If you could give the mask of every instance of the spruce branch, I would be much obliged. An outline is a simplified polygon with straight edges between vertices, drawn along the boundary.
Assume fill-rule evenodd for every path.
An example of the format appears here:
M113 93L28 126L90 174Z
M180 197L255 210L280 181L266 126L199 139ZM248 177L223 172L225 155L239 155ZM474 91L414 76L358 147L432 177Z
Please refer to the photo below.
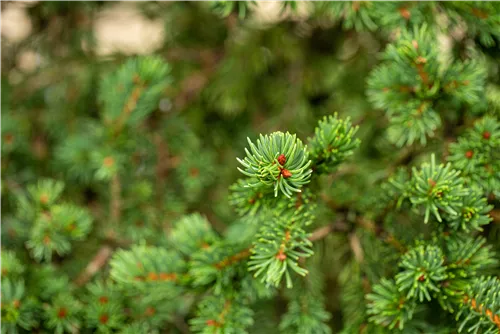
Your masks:
M248 259L251 254L250 250L239 245L235 245L231 243L224 243L223 241L214 244L207 248L203 248L193 254L190 262L189 275L192 279L191 283L196 287L205 286L212 286L213 292L217 295L226 294L235 289L234 280L242 279L247 272L246 268Z
M473 128L467 130L463 135L458 138L458 141L450 145L450 154L448 159L457 169L461 170L464 176L465 180L475 188L481 189L485 195L496 194L500 186L500 150L500 123L495 117L489 116L485 116L475 122Z
M278 286L284 275L287 287L292 287L292 282L289 270L290 269L303 276L307 274L307 270L299 266L298 262L299 258L305 258L310 257L313 253L311 248L312 244L308 237L308 235L303 228L308 225L308 215L301 215L304 210L298 209L279 212L269 216L257 234L252 250L252 255L248 264L249 271L255 271L254 277L261 277L261 281L271 286Z
M69 253L72 247L71 241L79 241L89 234L92 227L93 219L87 210L72 204L64 203L60 203L60 197L64 187L64 183L48 179L42 179L36 185L32 184L27 186L28 194L21 192L16 195L17 212L17 216L21 223L27 228L26 233L27 240L26 245L31 252L32 256L39 262L44 260L51 261L54 252L61 256Z
M458 111L462 106L466 106L474 110L483 108L478 102L484 100L483 94L486 77L485 67L473 62L463 62L455 60L445 64L439 57L439 49L435 41L435 32L426 24L421 24L407 30L402 31L401 37L387 47L383 55L384 62L373 70L367 81L368 85L367 95L375 107L385 110L390 120L388 131L389 139L398 146L413 145L416 141L425 146L428 138L435 136L443 121L440 115L442 110L452 109ZM425 5L412 6L421 10ZM387 4L387 6L399 6L399 4Z
M39 181L36 185L28 185L27 189L36 206L42 208L46 208L55 203L55 201L59 198L61 194L64 189L64 183L54 180L48 179L44 179Z
M447 216L448 223L451 228L455 230L463 230L467 231L472 230L482 230L482 226L487 225L493 220L489 215L490 211L493 209L493 205L488 205L486 198L474 191L471 191L469 195L464 198L460 212L456 215Z
M366 277L362 277L361 265L355 261L349 261L340 272L338 277L340 286L342 288L340 296L340 304L343 309L343 315L346 319L346 323L357 324L364 321L366 316L366 309L365 294L370 292L371 288Z
M100 124L92 122L83 122L78 129L55 148L55 159L64 168L64 173L72 180L89 184L93 181L96 175L96 169L98 169L102 160L96 163L95 154L92 149L101 144L104 136L104 129Z
M479 274L486 272L494 268L497 264L494 251L491 246L486 244L486 240L482 237L475 237L464 235L458 235L451 237L451 236L446 239L445 253L447 261L446 262L448 279L441 283L442 294L438 295L438 300L442 308L451 312L455 312L462 301L467 289L473 282Z
M358 31L368 30L373 31L377 28L375 12L374 11L375 3L368 1L346 1L344 2L326 2L318 3L316 10L323 12L330 16L335 20L342 19L342 25L344 29L354 29Z
M20 278L23 273L24 273L26 269L22 262L18 259L13 251L6 250L2 250L1 255L1 276L3 279L6 278L16 279Z
M215 267L220 270L225 268L247 258L251 255L251 253L249 249L245 249L229 257L225 258L221 261L218 262L214 264Z
M43 315L47 323L47 327L51 329L55 333L61 334L65 332L72 332L77 331L81 328L82 324L80 320L80 317L82 309L82 304L70 294L66 293L61 293L54 298L50 304L44 304Z
M254 323L253 316L254 312L242 301L236 297L230 299L214 296L209 296L200 302L197 312L197 316L190 321L190 326L193 331L197 333L211 334L234 333L248 333L246 329Z
M1 287L1 294L2 298L1 309L2 331L13 333L17 333L19 328L29 331L36 326L38 322L35 315L38 310L38 308L36 304L26 296L26 290L24 280L13 280L3 277Z
M1 131L2 145L1 150L2 156L6 157L10 155L15 152L26 151L28 150L29 146L27 139L27 132L29 131L29 127L27 127L22 123L20 118L5 112L5 109L4 110L1 127ZM2 102L2 108L5 108L4 104Z
M215 176L214 174L215 170L215 158L213 153L202 150L195 150L192 152L184 153L175 171L176 175L182 184L185 191L185 196L188 202L193 202L199 199L199 197L203 195L203 191L210 185L213 183Z
M117 71L110 74L103 79L99 92L99 99L103 105L103 115L104 122L113 128L114 135L120 133L125 125L130 125L137 124L153 111L159 98L163 93L165 89L171 82L169 76L170 70L170 66L157 57L144 57L142 58L132 59L127 62Z
M145 87L144 83L137 77L133 79L136 85L131 93L129 97L126 101L124 106L122 112L118 118L115 127L114 125L115 133L120 132L132 111L136 108L138 101Z
M377 4L374 9L373 15L377 17L378 20L378 24L388 27L396 28L417 26L421 26L425 24L436 25L435 18L436 20L436 7L438 6L434 3L417 3L410 1L401 1L399 2L389 2Z
M461 234L451 237L446 240L446 253L448 270L454 270L456 277L469 278L475 277L478 272L494 267L498 263L491 245L488 245L485 238L480 236L475 237Z
M183 217L174 224L174 227L169 236L170 241L175 248L187 256L191 256L201 249L206 249L219 240L207 219L199 214L192 214Z
M158 247L151 247L143 245L137 245L128 250L119 250L113 254L110 263L111 270L110 275L116 282L124 286L130 287L147 294L153 298L159 295L170 298L176 298L181 292L181 285L185 284L183 276L186 270L186 264L177 253Z
M486 68L480 63L472 61L466 61L468 62L453 63L446 71L443 75L442 82L443 92L449 95L458 102L470 106L479 105L484 99L484 91L486 72Z
M109 332L121 328L124 321L124 318L122 312L121 305L111 302L105 302L102 298L100 303L91 303L86 309L87 326L90 328L93 328L100 332Z
M427 142L427 138L434 136L435 132L441 125L441 120L438 113L433 109L428 101L411 101L402 107L396 107L393 114L391 116L391 124L387 131L388 136L390 140L400 147L413 144L415 142L419 142L424 146Z
M467 33L471 36L478 36L481 43L486 46L491 46L495 43L495 39L499 37L498 27L500 24L499 16L500 12L499 4L486 2L485 3L477 2L458 2L456 3L446 3L445 8L448 11L451 18L456 24L461 24L465 22L468 28Z
M71 249L71 240L81 240L89 233L92 225L92 219L86 210L70 205L63 204L61 205L54 205L47 211L40 213L31 231L27 246L32 252L33 257L38 261L47 260L51 260L52 256L54 252L60 255L68 254Z
M360 144L360 140L354 137L359 127L353 127L349 118L345 119L339 119L337 113L332 116L325 117L319 123L315 130L315 136L309 139L309 144L312 160L313 158L313 169L323 172L331 172L348 157L353 154L353 152Z
M248 138L250 150L246 149L245 150L247 156L243 159L237 159L244 169L238 168L239 171L250 178L247 184L248 187L255 187L261 184L274 189L274 197L278 196L278 190L289 198L295 192L300 192L302 186L309 182L312 171L309 167L311 162L308 158L308 154L307 147L303 145L302 141L289 133L277 132L268 135L261 135L255 144Z
M299 297L293 300L288 304L288 308L279 325L279 329L284 333L304 333L311 334L315 333L320 334L331 334L331 329L326 323L331 317L330 313L327 312L324 307L322 298L316 298L311 294L307 294Z
M237 182L230 186L231 194L229 200L230 204L234 207L237 213L241 216L247 215L252 216L256 215L259 211L269 205L268 195L273 191L268 189L263 185L249 188L247 185L248 182L240 178Z
M447 278L446 271L444 264L444 256L440 248L429 245L427 246L420 246L412 249L402 257L399 266L405 270L396 275L396 283L401 291L407 292L407 298L414 298L418 296L418 299L421 303L424 299L431 300L431 293L439 292L439 283Z
M500 329L500 301L499 297L500 291L500 283L497 277L483 277L477 279L473 285L471 285L463 299L462 305L460 310L457 314L457 320L461 319L461 324L459 328L459 332L479 333L492 334L497 333Z
M409 193L409 199L414 207L423 207L425 211L424 223L428 223L431 213L440 222L443 220L441 216L440 211L453 216L458 214L462 205L463 198L468 195L468 190L463 187L463 181L459 176L460 173L452 168L450 164L444 165L445 164L436 165L435 156L432 154L430 163L424 163L420 170L413 168L413 173Z
M88 292L84 299L85 304L86 326L100 332L111 332L117 329L122 328L125 321L125 315L122 309L123 305L124 297L118 287L110 281L98 281L87 286L87 290Z
M412 319L416 307L416 303L412 299L408 299L399 291L395 282L383 278L379 283L373 286L373 293L368 294L366 297L368 301L368 310L367 312L370 317L369 319L377 324L390 329L403 329L406 323Z

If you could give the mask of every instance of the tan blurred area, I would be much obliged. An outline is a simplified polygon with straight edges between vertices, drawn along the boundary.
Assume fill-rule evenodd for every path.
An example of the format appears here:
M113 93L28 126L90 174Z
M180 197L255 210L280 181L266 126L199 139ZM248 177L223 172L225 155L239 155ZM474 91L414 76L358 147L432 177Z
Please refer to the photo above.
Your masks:
M94 30L97 43L96 53L101 56L105 56L118 52L126 54L149 54L161 47L165 39L164 23L160 19L152 20L144 17L134 2L116 2L115 4L108 6L100 12L94 25ZM39 1L19 1L6 3L2 6L1 21L1 37L11 43L19 43L29 36L32 28L31 22L26 9ZM279 2L273 1L264 1L258 3L255 11L254 20L261 24L276 22L288 14L280 12ZM40 61L39 56L33 51L26 51L19 55L17 62L19 69L26 71L35 70Z

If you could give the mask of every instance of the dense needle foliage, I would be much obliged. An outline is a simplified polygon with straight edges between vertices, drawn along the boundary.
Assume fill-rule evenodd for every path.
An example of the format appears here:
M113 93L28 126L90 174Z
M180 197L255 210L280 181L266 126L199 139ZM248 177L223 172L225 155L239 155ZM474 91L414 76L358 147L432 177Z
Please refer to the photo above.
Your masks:
M500 332L500 274L498 256L500 249L500 4L493 2L254 2L213 1L209 2L56 2L2 3L2 9L23 11L29 19L31 32L21 40L2 35L1 128L2 180L1 333L289 333L312 334L459 333L492 334ZM103 54L98 28L107 20L104 14L125 9L161 27L163 38L152 50L138 54L117 50Z

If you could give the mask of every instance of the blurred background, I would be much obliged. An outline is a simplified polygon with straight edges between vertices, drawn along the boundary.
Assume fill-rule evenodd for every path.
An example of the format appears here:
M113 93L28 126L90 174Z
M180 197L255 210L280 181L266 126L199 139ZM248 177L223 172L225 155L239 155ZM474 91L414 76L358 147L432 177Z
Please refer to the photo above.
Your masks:
M335 173L322 177L317 222L333 222L335 213L346 215L373 206L378 192L373 186L394 172L396 166L427 160L429 151L440 155L462 129L453 123L428 142L422 159L423 148L416 145L397 149L385 135L388 122L383 111L375 109L365 95L367 74L381 61L380 53L403 26L435 19L434 15L413 15L411 20L399 4L387 2L380 6L381 13L393 12L394 16L384 16L386 29L364 29L371 23L361 18L338 20L339 5L323 2L286 2L285 8L279 2L72 2L2 1L1 27L2 191L2 244L11 249L22 250L26 229L15 217L15 193L45 177L65 181L64 198L90 210L95 221L90 238L74 243L72 253L63 258L55 255L53 263L77 283L90 260L102 254L101 267L112 253L101 250L127 246L140 241L161 245L172 223L186 213L201 212L221 234L238 217L228 203L229 187L239 178L236 157L243 157L247 139L277 130L295 133L304 141L312 135L318 120L335 112L361 127L357 135L363 142L355 155ZM118 139L105 142L99 140L103 130L103 79L133 57L153 55L169 63L169 84L152 112L141 123L128 128ZM468 47L478 36L465 37L459 28L438 37L443 57L451 53L458 59L471 58ZM336 280L339 268L327 265L328 309L338 321L341 317ZM346 250L333 253L325 247L323 260L334 264ZM490 81L498 84L498 61L497 57L489 73ZM488 48L477 44L485 53L498 57L498 46ZM120 216L113 215L113 205L121 205ZM346 246L346 240L333 240L335 247ZM120 173L121 183L113 183L113 173ZM330 325L338 330L341 320ZM283 310L286 304L278 302L278 310ZM120 202L112 196L121 193ZM107 277L103 269L97 276Z

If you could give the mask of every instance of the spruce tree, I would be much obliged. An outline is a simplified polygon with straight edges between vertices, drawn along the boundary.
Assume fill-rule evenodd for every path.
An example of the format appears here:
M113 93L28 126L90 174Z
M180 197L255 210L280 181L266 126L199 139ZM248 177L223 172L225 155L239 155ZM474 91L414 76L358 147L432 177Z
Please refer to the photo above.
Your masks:
M316 333L500 334L500 134L500 7L498 2L275 2L275 16L266 20L264 4L258 2L214 1L208 2L138 2L130 5L146 19L161 23L165 40L150 54L99 54L95 27L103 11L115 9L113 2L46 2L1 4L4 11L19 5L31 22L31 34L20 41L2 38L2 170L1 333ZM20 60L25 54L36 54L35 68L21 67Z

